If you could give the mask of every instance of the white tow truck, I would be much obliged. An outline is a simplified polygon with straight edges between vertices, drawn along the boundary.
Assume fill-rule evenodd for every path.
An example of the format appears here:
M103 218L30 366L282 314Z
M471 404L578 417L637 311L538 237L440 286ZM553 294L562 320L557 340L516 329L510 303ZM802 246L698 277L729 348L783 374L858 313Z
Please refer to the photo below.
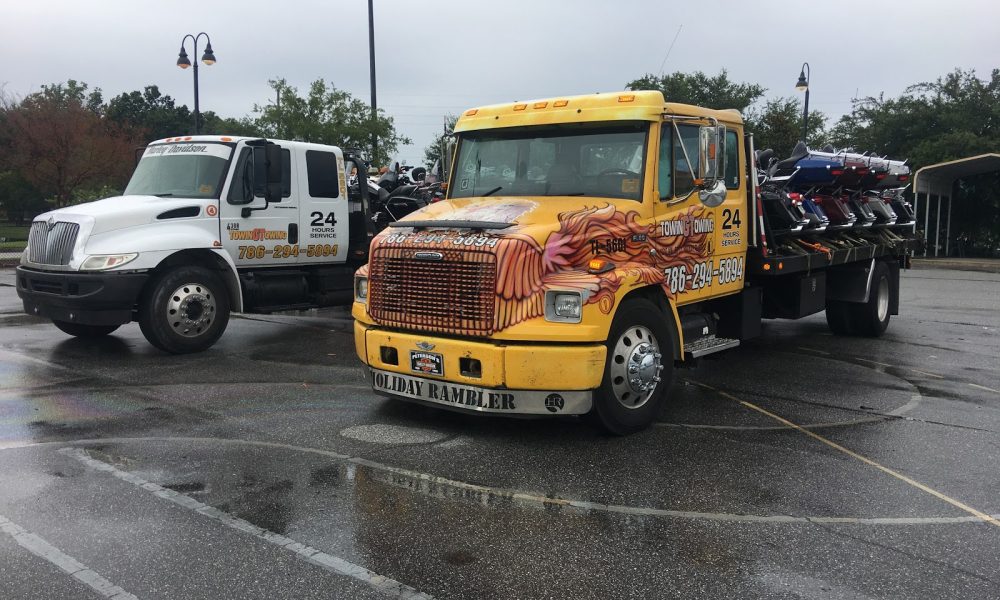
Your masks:
M362 175L355 180L367 182L365 161L352 152L328 145L224 136L189 136L157 140L146 147L122 196L53 210L35 217L17 275L17 291L28 314L49 318L62 332L81 337L104 336L135 320L149 343L170 353L197 352L212 346L225 330L231 312L263 313L350 303L353 298L353 272L367 261L373 230L368 185L350 185L352 171Z

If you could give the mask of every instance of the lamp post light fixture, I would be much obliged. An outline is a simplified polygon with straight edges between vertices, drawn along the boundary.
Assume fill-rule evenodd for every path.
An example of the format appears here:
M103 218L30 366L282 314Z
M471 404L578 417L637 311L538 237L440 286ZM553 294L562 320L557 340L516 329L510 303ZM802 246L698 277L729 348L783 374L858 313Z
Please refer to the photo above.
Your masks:
M216 60L211 44L210 38L206 32L200 32L197 36L190 34L184 35L176 64L182 69L186 69L193 66L194 86L194 112L195 134L199 134L201 126L200 120L199 99L198 70L198 64L197 59L193 64L189 59L184 46L187 38L192 38L194 46L193 52L196 57L198 53L198 41L201 36L205 37L207 42L204 53L201 58L202 62L209 66L215 64Z
M809 90L809 86L810 68L808 63L804 61L796 87L798 91L805 91L802 134L802 141L806 142L808 122Z

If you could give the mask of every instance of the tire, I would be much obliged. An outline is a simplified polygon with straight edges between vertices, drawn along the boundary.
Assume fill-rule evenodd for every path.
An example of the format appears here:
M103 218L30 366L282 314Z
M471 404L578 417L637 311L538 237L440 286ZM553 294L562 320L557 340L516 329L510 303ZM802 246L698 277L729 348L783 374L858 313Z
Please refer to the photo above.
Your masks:
M853 330L851 321L852 317L850 312L851 306L849 303L835 300L827 300L826 307L826 318L829 328L835 335L844 336L853 335Z
M614 435L625 435L643 430L651 424L659 413L672 380L674 359L672 335L673 325L656 305L644 298L624 301L615 315L606 343L607 353L602 383L594 395L593 415L603 428ZM631 382L629 376L629 365L635 366L637 370Z
M211 347L225 331L230 316L230 305L228 293L222 281L214 272L199 266L183 266L168 270L152 281L141 301L139 312L139 323L143 334L150 343L161 350L175 354L199 352Z
M87 338L97 338L106 336L118 329L121 325L87 325L78 323L55 320L52 320L53 324L62 331L74 337Z
M849 307L851 326L853 332L859 335L870 337L879 337L884 333L890 320L889 307L891 295L890 269L882 262L876 262L874 267L868 301L864 303L853 304Z

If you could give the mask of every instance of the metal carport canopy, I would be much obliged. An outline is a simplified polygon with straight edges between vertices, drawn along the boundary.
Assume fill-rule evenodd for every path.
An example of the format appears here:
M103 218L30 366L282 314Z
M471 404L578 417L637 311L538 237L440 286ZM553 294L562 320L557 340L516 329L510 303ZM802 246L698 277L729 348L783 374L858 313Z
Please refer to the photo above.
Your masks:
M934 255L937 256L940 248L941 204L942 197L947 197L947 215L945 250L945 255L948 255L951 235L951 195L954 182L959 179L1000 170L1000 153L989 153L930 165L918 169L914 177L914 210L919 221L920 195L923 194L926 202L924 220L924 239L928 241L931 197L937 196L936 222L934 236ZM925 244L924 256L927 256L927 248Z

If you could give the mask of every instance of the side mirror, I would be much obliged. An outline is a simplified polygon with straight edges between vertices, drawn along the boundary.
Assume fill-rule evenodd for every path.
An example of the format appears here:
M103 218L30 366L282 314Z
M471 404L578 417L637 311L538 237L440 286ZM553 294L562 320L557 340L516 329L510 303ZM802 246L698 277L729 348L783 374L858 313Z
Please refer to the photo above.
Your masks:
M427 170L423 167L415 167L410 172L410 176L411 180L416 181L421 181L425 180L427 174Z
M262 195L267 203L280 201L282 194L282 154L281 147L275 144L253 147L254 191L256 195Z
M704 187L698 190L700 200L706 207L717 207L725 201L727 193L726 185L722 179L718 179Z
M715 180L721 179L725 171L725 150L724 145L726 137L726 126L701 126L699 133L699 149L698 178L703 180L706 188L713 188Z

